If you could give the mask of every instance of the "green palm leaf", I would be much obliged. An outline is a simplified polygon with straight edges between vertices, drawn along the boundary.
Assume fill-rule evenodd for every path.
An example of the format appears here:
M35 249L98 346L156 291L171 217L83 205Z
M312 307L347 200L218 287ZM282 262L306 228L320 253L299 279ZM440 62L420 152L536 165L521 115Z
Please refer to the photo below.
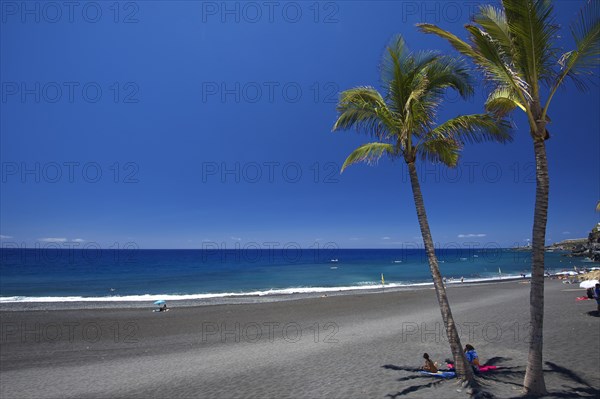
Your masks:
M588 1L586 5L580 10L578 18L571 25L571 32L575 42L576 46L575 50L567 52L560 58L559 63L563 69L557 80L559 85L565 75L573 81L578 89L583 90L588 88L583 78L589 78L596 73L596 69L599 63L600 51L600 3L597 1Z
M511 126L505 119L494 118L488 114L474 114L459 116L447 121L433 129L428 135L432 138L446 138L456 140L462 143L478 143L486 141L494 141L504 143L512 141Z
M515 53L516 48L513 44L513 40L511 37L511 33L506 18L506 16L503 9L489 5L482 5L480 8L480 13L474 16L473 21L477 24L495 40L501 50L503 57L511 58L517 55Z
M552 15L553 8L550 0L503 0L502 2L511 34L516 47L520 50L513 62L520 68L525 80L532 86L532 92L536 97L539 92L539 80L549 84L555 76L554 68L556 51L553 47L554 40L557 36L558 27L554 21Z
M419 155L422 160L431 162L435 164L442 163L450 167L456 166L459 158L460 151L462 147L458 141L451 138L441 137L428 140L419 147Z
M428 66L426 71L429 83L428 92L432 93L441 98L446 89L450 88L456 90L462 98L466 99L470 97L474 94L474 90L473 86L474 82L467 65L462 59L448 56L440 56L435 62Z
M384 153L392 157L397 156L393 146L391 144L375 142L373 143L368 143L361 146L352 152L346 159L341 169L341 173L349 166L356 163L363 162L370 164L372 164L378 161Z
M333 128L333 131L355 128L382 139L390 135L395 129L394 127L395 123L393 117L384 100L376 89L369 87L359 87L345 91L341 94L337 109L340 114Z
M521 100L524 104L526 99L530 99L529 86L519 73L505 57L506 55L501 45L490 37L487 33L476 26L470 25L465 26L471 35L472 45L465 42L454 35L434 25L422 23L417 25L422 32L439 36L445 39L458 51L462 54L471 58L484 74L488 80L500 85L509 86L522 97Z
M513 90L505 86L500 86L491 92L486 101L485 106L487 112L490 112L498 116L505 116L518 107L524 111L526 111L525 106L521 103L517 94L515 94Z

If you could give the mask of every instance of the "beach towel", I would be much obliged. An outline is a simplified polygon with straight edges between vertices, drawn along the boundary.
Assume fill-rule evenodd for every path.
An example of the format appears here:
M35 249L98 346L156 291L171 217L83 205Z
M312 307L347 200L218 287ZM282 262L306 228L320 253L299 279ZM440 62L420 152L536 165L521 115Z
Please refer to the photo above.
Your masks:
M454 378L456 377L456 373L455 372L445 371L447 372L439 371L437 373L433 373L425 371L420 371L420 373L436 377L441 378Z
M495 366L493 366L491 365L487 366L483 365L485 366L480 366L478 371L483 373L484 372L495 370L499 367ZM448 368L453 369L455 369L454 368L453 364L447 364Z
M590 298L582 296L583 297L577 297L576 300L577 301L589 300Z

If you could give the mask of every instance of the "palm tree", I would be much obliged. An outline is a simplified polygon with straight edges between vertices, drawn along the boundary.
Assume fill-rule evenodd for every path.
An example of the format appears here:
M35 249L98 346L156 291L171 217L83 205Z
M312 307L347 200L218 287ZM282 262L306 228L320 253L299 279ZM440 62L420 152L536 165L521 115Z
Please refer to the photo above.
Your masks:
M465 25L469 35L468 43L432 24L418 24L422 32L435 34L445 39L460 53L467 56L482 70L487 81L492 85L493 89L486 102L486 109L500 116L506 115L518 107L526 113L533 142L536 165L536 191L532 241L532 271L530 301L530 315L529 352L524 385L525 391L532 396L546 394L542 368L544 297L544 254L549 188L549 178L545 142L550 136L547 129L549 105L557 90L568 80L572 80L578 89L583 90L587 88L585 80L593 75L599 62L600 48L600 1L591 0L581 9L579 17L571 24L571 32L575 42L575 49L561 54L554 44L559 29L553 18L553 8L550 0L502 0L502 8L483 4L473 19L474 24ZM549 88L544 102L542 92L543 88Z
M435 127L434 118L446 89L454 89L465 98L473 93L472 82L465 65L458 59L429 52L410 53L403 38L399 36L392 41L383 57L382 70L382 81L385 91L384 97L373 87L358 87L342 92L337 108L339 115L333 131L355 128L372 136L379 141L362 145L349 155L342 166L342 171L351 164L363 161L372 163L385 154L392 159L403 158L408 167L417 215L441 313L451 348L458 376L470 383L474 382L473 371L465 358L438 265L415 164L418 159L453 166L457 164L459 152L464 142L477 142L485 140L507 141L511 139L508 123L486 114L459 116Z

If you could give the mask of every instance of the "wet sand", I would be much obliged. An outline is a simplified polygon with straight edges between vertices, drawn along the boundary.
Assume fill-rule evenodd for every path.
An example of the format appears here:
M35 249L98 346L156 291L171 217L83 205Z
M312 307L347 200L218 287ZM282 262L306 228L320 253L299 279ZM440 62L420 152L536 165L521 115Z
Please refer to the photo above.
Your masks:
M469 396L454 380L441 380L416 373L423 352L428 352L433 360L443 363L444 359L451 358L433 289L376 293L362 293L274 302L180 307L174 302L169 312L155 314L147 308L44 310L15 311L6 303L0 309L0 398L91 397L184 397L339 398L392 397L421 398L425 397L464 398ZM477 377L484 390L500 398L518 397L527 359L527 327L529 319L529 284L514 281L449 287L448 293L455 318L461 329L461 343L475 346L482 362L497 365L500 369ZM600 391L600 324L595 301L574 301L584 290L547 279L546 292L545 348L546 383L552 397L599 397Z

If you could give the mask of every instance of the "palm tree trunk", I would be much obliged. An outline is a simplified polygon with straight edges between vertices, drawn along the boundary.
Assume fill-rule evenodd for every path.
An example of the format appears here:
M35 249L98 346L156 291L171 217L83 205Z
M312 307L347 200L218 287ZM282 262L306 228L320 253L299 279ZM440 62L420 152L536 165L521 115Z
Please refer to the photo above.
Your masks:
M474 375L473 370L466 358L463 350L447 297L445 289L435 253L433 241L428 223L426 212L414 161L412 162L407 162L409 171L414 200L425 249L428 259L431 273L442 317L450 345L456 371L458 377L470 383L474 383Z
M534 150L536 162L536 194L532 241L532 269L530 299L530 324L528 360L524 382L525 391L530 395L539 396L547 394L543 373L543 328L544 306L544 258L549 190L549 183L548 168L544 138L546 134L532 134L534 141ZM538 132L545 132L545 124L541 122L538 126Z

